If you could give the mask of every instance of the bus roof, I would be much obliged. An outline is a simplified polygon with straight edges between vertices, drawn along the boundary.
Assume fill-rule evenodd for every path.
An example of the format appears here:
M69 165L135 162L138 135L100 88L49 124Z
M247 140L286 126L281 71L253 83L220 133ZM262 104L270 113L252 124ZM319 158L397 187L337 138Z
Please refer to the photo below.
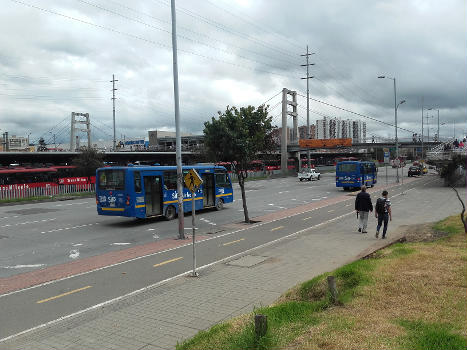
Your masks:
M154 170L165 171L163 170L172 171L176 171L178 167L174 166L156 166L136 165L132 165L128 166L115 166L100 168L96 170L113 170L111 169L118 170ZM226 170L225 166L209 165L186 165L182 167L182 170L188 170L192 169L205 170L213 169Z

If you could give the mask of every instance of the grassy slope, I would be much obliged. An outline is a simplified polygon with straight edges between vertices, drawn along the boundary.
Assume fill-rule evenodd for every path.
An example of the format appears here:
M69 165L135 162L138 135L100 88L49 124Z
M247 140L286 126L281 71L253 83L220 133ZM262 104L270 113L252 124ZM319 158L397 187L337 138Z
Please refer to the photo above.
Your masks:
M332 305L326 286L326 275L319 276L293 288L282 296L275 305L259 309L254 312L268 315L268 334L257 340L254 333L253 315L243 315L231 321L214 327L179 345L176 349L271 349L275 348L290 349L465 349L467 345L467 300L464 295L467 285L467 265L466 240L460 220L457 215L436 224L435 229L451 233L449 237L430 243L397 244L379 252L371 259L358 261L335 270L332 274L336 277L339 294L338 305Z

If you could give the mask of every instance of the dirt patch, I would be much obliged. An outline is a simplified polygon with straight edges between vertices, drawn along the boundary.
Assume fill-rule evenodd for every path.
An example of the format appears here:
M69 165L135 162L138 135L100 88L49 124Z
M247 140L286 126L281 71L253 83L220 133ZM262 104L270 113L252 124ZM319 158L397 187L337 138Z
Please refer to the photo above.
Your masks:
M448 235L448 233L446 232L435 230L433 228L433 223L429 223L425 224L419 224L407 226L405 229L405 236L407 242L429 242L437 240Z

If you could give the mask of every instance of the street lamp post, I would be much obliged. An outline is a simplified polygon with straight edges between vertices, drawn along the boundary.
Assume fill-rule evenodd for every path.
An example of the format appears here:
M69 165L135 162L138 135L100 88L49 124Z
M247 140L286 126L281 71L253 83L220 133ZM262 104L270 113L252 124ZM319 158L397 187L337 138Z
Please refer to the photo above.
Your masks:
M398 106L406 102L406 100L402 100L397 104L396 82L396 78L394 76L394 78L383 76L378 76L378 78L383 79L385 78L393 80L394 88L394 105L395 125L395 137L396 157L398 162L399 160L399 153L398 140L397 113ZM396 182L399 183L399 172L398 167L397 165L396 172Z
M439 108L429 108L428 110L434 110L436 109L437 111L437 138L439 142L440 140L440 130L439 113Z

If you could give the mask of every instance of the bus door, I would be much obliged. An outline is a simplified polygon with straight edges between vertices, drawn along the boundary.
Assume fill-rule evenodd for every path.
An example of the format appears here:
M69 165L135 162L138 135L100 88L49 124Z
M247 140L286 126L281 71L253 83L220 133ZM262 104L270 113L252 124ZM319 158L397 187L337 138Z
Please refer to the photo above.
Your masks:
M204 173L206 174L202 174L203 185L203 207L210 207L215 206L215 199L214 174L210 173Z
M160 176L144 176L145 197L146 211L146 217L153 216L162 215L162 182Z

